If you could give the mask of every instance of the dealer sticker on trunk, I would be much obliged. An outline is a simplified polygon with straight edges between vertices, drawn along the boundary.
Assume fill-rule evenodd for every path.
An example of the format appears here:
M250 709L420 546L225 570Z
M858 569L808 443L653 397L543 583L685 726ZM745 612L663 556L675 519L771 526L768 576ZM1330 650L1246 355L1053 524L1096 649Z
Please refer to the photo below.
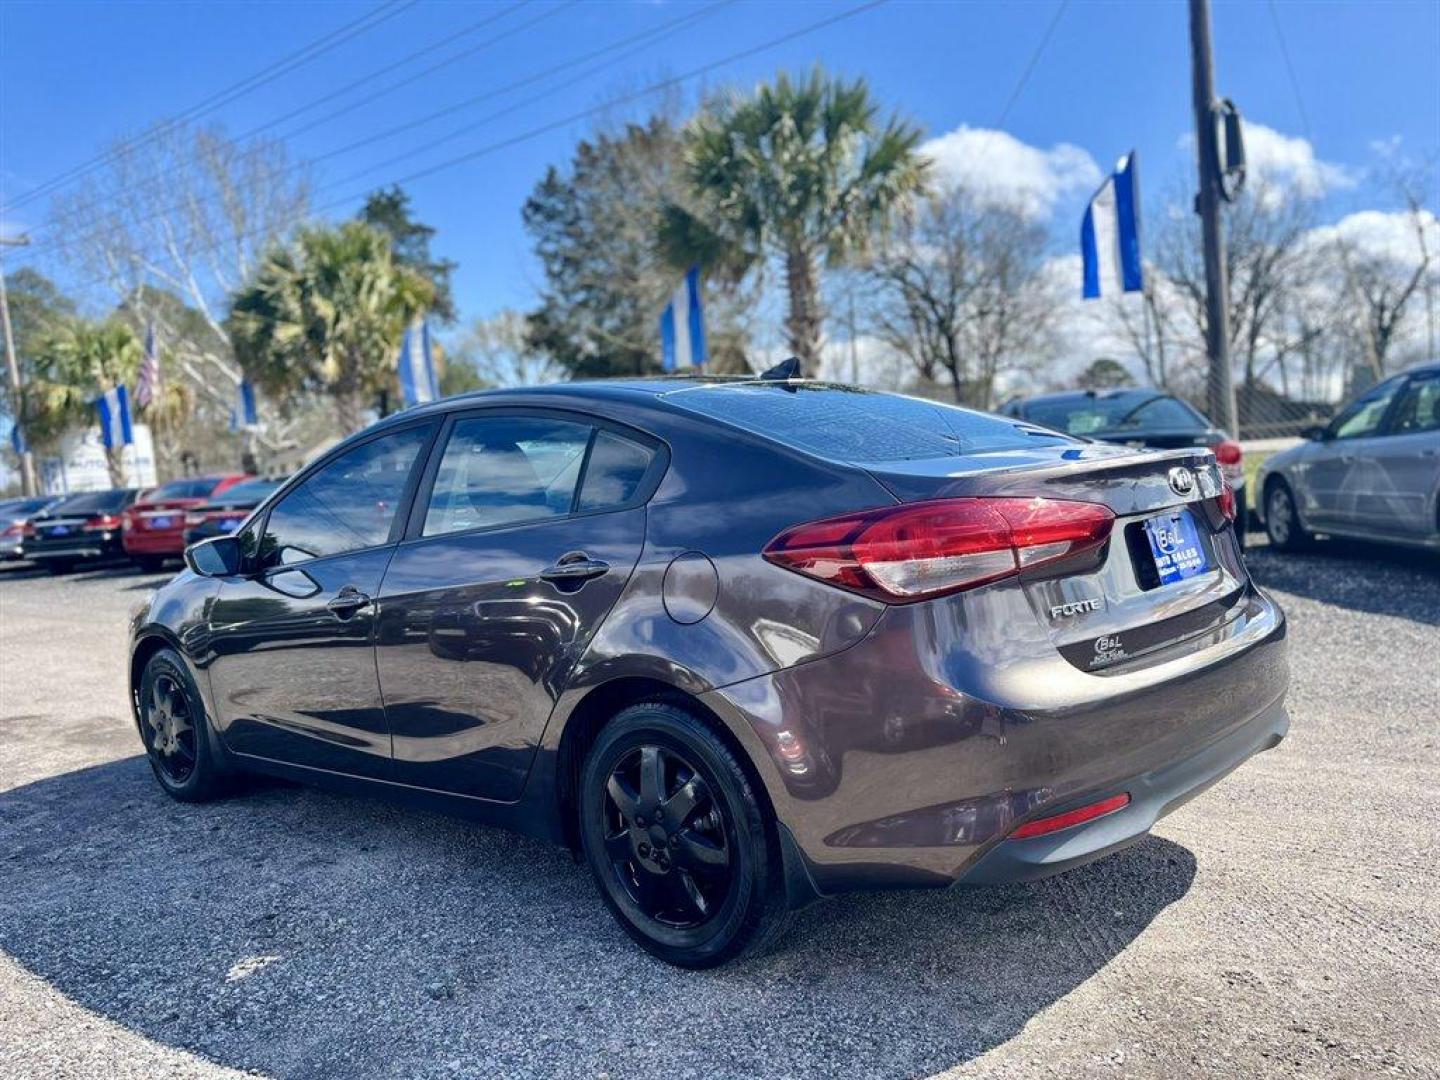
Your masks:
M1144 524L1161 586L1183 581L1205 572L1209 567L1206 553L1201 543L1198 528L1193 516L1188 509L1147 519Z

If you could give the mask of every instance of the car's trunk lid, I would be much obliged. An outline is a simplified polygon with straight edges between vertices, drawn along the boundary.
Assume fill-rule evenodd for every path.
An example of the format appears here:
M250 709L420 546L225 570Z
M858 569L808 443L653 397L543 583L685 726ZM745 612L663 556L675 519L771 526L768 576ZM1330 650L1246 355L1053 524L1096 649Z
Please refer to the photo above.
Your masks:
M1038 497L1105 504L1117 517L1109 542L1103 549L1021 575L1021 587L1055 647L1073 664L1091 672L1135 664L1195 638L1214 634L1235 616L1247 579L1232 533L1218 502L1223 482L1213 456L1206 448L1148 451L1098 444L1025 448L947 458L883 462L864 466L896 498L906 502L972 496Z

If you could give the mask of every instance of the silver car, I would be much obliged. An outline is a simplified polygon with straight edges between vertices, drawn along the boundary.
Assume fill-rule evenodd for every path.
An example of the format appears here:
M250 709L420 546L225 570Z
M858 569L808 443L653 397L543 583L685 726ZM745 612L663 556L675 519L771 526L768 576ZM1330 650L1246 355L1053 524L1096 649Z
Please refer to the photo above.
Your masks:
M1307 432L1307 442L1270 457L1259 470L1257 510L1273 546L1290 551L1307 545L1318 533L1440 550L1440 364L1426 363L1375 385L1339 413L1326 427Z

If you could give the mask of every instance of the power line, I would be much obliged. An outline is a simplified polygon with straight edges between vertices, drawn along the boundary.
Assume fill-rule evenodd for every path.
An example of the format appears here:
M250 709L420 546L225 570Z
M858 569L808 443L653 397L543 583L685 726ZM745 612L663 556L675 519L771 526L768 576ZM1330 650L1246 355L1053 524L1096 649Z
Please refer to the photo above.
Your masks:
M571 77L507 107L488 114L446 134L332 182L319 190L328 190L433 148L553 95L647 48L656 42L704 19L733 4L737 0L717 0L710 5L555 64L510 83L364 137L283 169L279 176L287 176L318 163L346 154L478 104L621 50L618 55L575 71ZM183 200L152 213L130 218L127 223L132 226L145 224L169 213L191 208L191 200ZM84 240L55 240L35 247L30 254L37 255L74 248ZM214 202L220 195L212 194L198 200L199 205Z
M329 33L245 78L211 95L153 129L115 146L31 188L9 204L11 208L19 207L102 166L128 151L155 140L168 129L210 112L294 70L375 27L416 4L419 0L387 0L381 6Z
M1060 0L1051 19L1000 113L995 126L996 130L1002 130L1011 110L1021 96L1049 43L1063 15L1068 7L1069 0Z
M242 143L263 132L371 81L381 75L444 46L529 4L533 0L519 0L519 2L427 45L403 58L370 72L334 91L248 130L234 139L235 143ZM370 102L447 65L499 42L579 2L579 0L567 1L520 25L490 38L431 67L342 108L333 111L287 134L287 138L311 129L359 106ZM142 180L127 185L127 190L169 185L169 173L162 170ZM183 202L146 216L133 223L143 223L185 206ZM35 250L36 254L73 245L58 241L39 245ZM296 167L285 170L286 176L304 165L298 162ZM99 206L113 200L101 200L90 205ZM174 126L174 122L167 122L167 126Z
M404 185L522 143L694 79L718 69L781 46L884 5L890 0L866 0L848 9L693 68L679 75L666 78L584 109L404 175L390 179L385 183ZM213 244L198 250L214 252L222 246L249 239L257 239L265 230L243 230L217 238ZM311 213L332 209L351 201L361 193L353 192L310 209ZM105 282L108 277L102 276L77 285L75 289L85 289Z
M575 5L579 0L567 0L520 24L358 100L310 121L284 134L282 138L291 138L366 104L498 43ZM373 71L318 99L246 132L236 139L241 142L352 90L370 83L376 78L471 32L528 5L533 0L521 0L503 11L448 37L416 51L402 60Z
M1313 143L1310 124L1297 76L1279 16L1275 0L1269 0L1268 7L1282 57L1306 140Z

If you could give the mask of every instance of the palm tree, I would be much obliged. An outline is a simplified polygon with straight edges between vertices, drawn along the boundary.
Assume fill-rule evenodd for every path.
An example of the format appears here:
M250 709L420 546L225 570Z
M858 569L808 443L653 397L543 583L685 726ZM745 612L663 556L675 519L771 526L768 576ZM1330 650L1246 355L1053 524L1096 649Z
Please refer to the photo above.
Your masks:
M736 281L768 256L782 260L788 296L787 337L806 374L814 374L819 365L823 316L820 297L820 262L838 266L865 251L871 236L910 195L923 189L928 163L916 153L921 131L893 116L883 124L865 81L830 79L818 67L807 77L793 80L785 73L747 98L725 96L709 104L687 127L684 172L689 195L687 205L667 205L661 220L661 251L678 268L698 262L704 269Z
M25 386L24 413L27 433L42 441L54 440L69 430L93 420L94 399L117 386L131 383L142 359L142 348L130 326L114 318L101 323L92 323L77 319L66 320L57 330L42 339L33 358L36 370ZM107 469L113 486L123 486L125 479L121 447L106 448Z
M398 353L406 327L430 308L434 295L433 286L419 273L395 262L388 236L373 227L354 221L342 225L301 230L293 247L277 248L267 256L252 283L234 295L227 330L242 366L249 377L272 396L284 398L302 392L320 392L333 398L337 419L345 434L360 429L365 406L376 394L394 389Z

